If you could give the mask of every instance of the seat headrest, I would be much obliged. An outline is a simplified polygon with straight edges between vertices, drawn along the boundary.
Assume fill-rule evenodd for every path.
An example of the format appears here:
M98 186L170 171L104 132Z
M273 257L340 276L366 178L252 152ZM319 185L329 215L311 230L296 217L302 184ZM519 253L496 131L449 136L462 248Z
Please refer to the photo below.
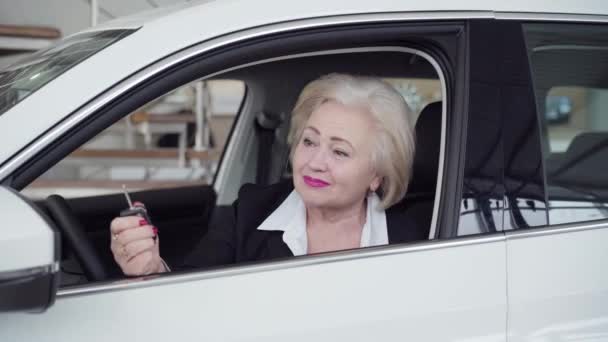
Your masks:
M442 107L442 102L438 101L427 105L421 112L415 126L416 144L416 148L413 165L413 175L409 186L408 193L434 193L436 186L440 147L441 133Z
M566 152L557 160L553 163L547 163L548 170L547 171L549 181L566 186L572 186L594 190L608 190L608 173L599 171L605 169L606 161L608 158L608 132L599 132L587 132L577 135L570 144Z

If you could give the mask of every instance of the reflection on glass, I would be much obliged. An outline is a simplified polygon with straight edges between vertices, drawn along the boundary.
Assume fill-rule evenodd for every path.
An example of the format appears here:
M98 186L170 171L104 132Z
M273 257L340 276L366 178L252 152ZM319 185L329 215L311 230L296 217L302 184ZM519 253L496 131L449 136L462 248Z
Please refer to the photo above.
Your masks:
M48 48L30 55L0 72L0 115L46 84L74 66L113 43L123 38L133 32L133 30L109 30L90 33L80 34L60 41Z

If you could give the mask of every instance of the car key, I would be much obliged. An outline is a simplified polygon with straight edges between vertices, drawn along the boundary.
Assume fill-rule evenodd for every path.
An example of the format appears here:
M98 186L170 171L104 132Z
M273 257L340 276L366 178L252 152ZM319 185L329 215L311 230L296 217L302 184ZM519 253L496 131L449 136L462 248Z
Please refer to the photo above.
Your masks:
M123 183L123 192L125 196L129 208L125 209L120 212L120 217L131 216L139 216L143 218L147 221L149 225L152 225L152 222L149 216L145 207L138 206L134 206L129 194L125 185ZM155 238L156 240L156 235Z

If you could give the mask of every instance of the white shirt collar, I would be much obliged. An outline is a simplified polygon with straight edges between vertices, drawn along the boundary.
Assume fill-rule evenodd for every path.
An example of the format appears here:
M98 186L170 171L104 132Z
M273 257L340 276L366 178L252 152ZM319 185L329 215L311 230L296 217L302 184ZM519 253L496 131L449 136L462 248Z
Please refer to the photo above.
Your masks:
M307 253L306 210L303 201L297 192L293 190L277 209L268 216L257 229L268 231L283 231L283 240L295 256L308 254ZM385 211L379 206L380 200L376 194L372 194L368 196L367 205L366 220L362 230L360 247L367 247L388 244L388 235Z

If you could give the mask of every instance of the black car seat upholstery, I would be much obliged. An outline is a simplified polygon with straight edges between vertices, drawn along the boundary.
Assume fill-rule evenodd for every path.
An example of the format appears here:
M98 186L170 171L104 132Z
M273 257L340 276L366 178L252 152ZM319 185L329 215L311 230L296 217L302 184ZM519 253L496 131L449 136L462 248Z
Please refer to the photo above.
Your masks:
M427 105L422 111L415 125L416 143L416 151L413 166L413 176L408 191L410 193L425 193L434 195L436 186L439 157L441 133L441 122L442 102L435 102Z
M430 230L437 182L440 147L441 136L442 102L435 102L427 105L422 111L415 125L415 132L416 150L413 165L412 176L407 193L404 199L407 203L407 209L419 229L424 229L427 237Z

